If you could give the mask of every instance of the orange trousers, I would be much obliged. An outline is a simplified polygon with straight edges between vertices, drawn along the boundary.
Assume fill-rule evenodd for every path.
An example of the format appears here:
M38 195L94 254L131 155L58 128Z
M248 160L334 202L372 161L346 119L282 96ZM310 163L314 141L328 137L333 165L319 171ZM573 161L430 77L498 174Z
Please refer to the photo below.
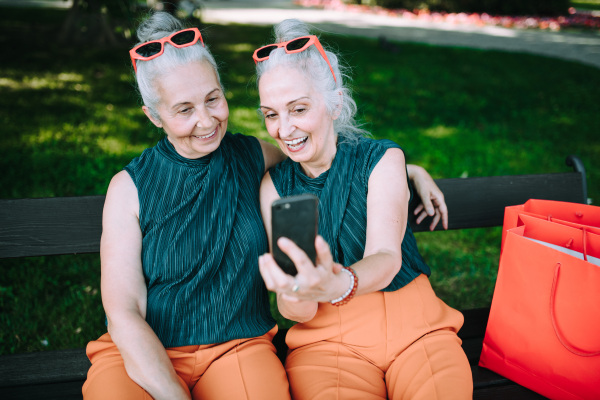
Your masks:
M277 356L271 340L277 331L276 327L264 335L256 338L240 339L213 345L198 345L170 348L166 350L179 377L180 384L189 391L193 399L212 400L212 399L271 400L290 399L289 388L284 368ZM85 400L153 399L146 391L129 378L119 351L107 332L96 341L90 342L87 347L87 355L92 363L82 390Z
M472 399L473 384L470 366L457 334L464 321L462 314L446 305L435 295L427 277L422 275L396 292L377 292L357 297L344 306L336 307L329 304L320 304L316 316L309 322L297 324L288 331L286 342L291 350L285 362L293 400L332 400L409 399L413 400L458 399Z

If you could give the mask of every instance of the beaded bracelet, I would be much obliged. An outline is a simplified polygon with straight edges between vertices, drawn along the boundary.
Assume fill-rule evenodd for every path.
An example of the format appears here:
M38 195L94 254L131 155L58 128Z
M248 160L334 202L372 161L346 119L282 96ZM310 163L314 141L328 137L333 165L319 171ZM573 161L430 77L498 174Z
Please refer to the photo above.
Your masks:
M356 273L352 268L348 267L343 267L345 268L341 269L350 275L352 281L349 289L340 297L331 301L331 304L335 306L341 306L346 304L353 298L356 293L358 285L358 277Z

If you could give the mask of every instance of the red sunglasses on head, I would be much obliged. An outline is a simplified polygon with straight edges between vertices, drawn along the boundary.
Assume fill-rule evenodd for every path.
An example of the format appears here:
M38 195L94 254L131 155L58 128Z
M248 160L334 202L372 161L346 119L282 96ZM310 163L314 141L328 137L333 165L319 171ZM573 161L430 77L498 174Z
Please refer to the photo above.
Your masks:
M163 38L146 42L136 46L129 51L134 70L137 74L136 60L148 61L162 55L164 51L164 44L167 42L177 48L182 48L196 44L199 39L203 47L204 45L203 40L200 32L198 28L189 28L181 30Z
M295 38L289 41L263 46L254 51L253 57L255 64L268 59L272 51L278 48L283 47L288 54L297 53L302 52L312 45L314 45L328 65L335 81L337 82L335 74L326 54L317 37L317 36L312 35Z

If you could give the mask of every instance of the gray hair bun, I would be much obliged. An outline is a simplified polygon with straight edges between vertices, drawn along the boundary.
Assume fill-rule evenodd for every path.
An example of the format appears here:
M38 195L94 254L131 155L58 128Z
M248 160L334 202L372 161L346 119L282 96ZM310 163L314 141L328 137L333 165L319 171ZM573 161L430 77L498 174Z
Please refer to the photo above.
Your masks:
M172 15L166 12L155 12L140 24L137 30L137 36L140 42L143 43L152 40L156 40L166 36L171 33L184 29L183 23Z
M310 31L307 24L297 19L286 19L274 27L274 34L276 43L288 41L298 37L310 35Z

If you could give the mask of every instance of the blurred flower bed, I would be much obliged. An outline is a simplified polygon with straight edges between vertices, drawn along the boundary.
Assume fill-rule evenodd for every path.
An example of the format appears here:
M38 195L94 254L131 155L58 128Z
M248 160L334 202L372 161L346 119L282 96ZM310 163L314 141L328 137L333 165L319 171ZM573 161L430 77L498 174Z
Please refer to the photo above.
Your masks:
M387 9L382 7L353 4L347 4L340 0L294 0L295 4L305 7L314 7L364 13L364 12L395 17L434 22L443 22L453 24L468 24L476 26L499 26L507 28L524 29L536 29L556 31L572 28L580 30L600 32L600 12L580 11L572 7L568 10L569 14L564 16L552 17L522 16L501 16L484 13L454 13L434 12L424 9L413 10L397 9Z

